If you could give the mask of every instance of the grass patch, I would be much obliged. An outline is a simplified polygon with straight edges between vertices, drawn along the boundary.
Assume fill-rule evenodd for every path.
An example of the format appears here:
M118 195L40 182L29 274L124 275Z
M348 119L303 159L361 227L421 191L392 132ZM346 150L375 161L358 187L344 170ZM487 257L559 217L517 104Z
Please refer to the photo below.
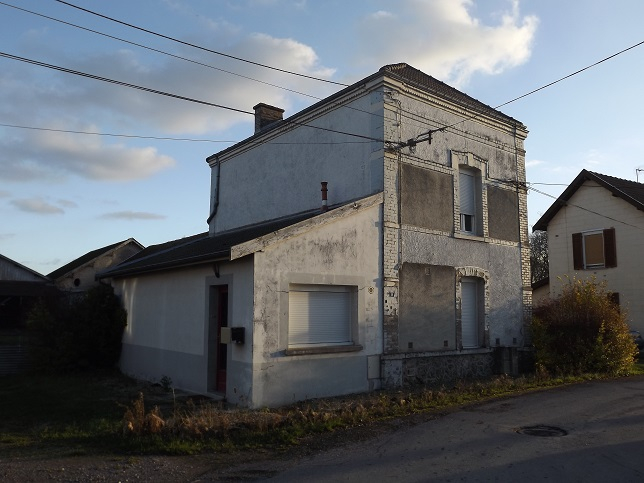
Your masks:
M296 444L306 437L417 414L428 414L508 395L606 377L595 374L554 377L542 374L512 378L503 375L484 381L460 383L448 388L416 388L403 391L381 391L359 395L308 401L277 409L248 410L229 408L207 399L175 394L164 390L162 386L138 382L118 374L93 374L69 376L13 376L0 379L0 456L23 456L36 455L66 456L100 454L122 455L155 454L187 455L213 451L224 452L253 448L279 448ZM644 375L644 364L638 363L633 366L631 374Z

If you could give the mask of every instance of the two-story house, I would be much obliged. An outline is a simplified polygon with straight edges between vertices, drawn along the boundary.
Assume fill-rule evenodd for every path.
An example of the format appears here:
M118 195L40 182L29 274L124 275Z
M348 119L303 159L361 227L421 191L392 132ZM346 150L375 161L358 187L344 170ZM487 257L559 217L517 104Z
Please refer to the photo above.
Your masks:
M556 296L561 290L563 284L574 278L583 279L594 277L597 282L606 284L606 289L615 301L627 312L632 328L644 332L644 299L641 295L643 284L641 275L644 263L641 258L641 235L644 228L644 184L589 171L583 169L537 222L532 229L548 231L549 289L550 296Z
M221 396L234 403L254 407L419 383L427 384L492 374L496 355L514 353L523 346L524 325L531 312L531 297L525 179L525 125L404 63L388 66L285 120L281 109L263 104L255 106L255 134L207 159L211 172L209 232L151 247L100 276L111 278L129 313L120 368L129 374L153 379L168 376L178 388Z

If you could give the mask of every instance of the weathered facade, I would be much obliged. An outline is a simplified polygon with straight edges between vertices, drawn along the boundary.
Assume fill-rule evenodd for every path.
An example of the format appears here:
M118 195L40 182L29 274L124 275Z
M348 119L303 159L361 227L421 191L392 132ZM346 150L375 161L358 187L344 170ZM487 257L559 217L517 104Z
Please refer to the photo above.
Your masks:
M208 234L148 249L108 273L123 295L130 318L124 344L122 367L128 372L156 379L168 374L179 387L219 395L237 403L254 407L415 383L426 384L493 373L496 354L515 354L501 370L516 370L512 363L523 344L524 322L530 314L531 300L523 143L528 132L523 124L404 64L392 65L284 120L282 110L263 104L256 105L256 134L208 159L212 183Z
M549 263L550 297L560 294L563 284L574 278L581 279L593 278L599 283L605 283L607 291L613 294L614 299L627 314L632 328L644 332L644 300L641 295L643 285L641 275L644 265L641 256L641 233L644 228L644 184L588 171L583 169L569 186L536 223L533 230L547 230Z
M144 247L134 239L130 238L89 252L48 274L48 278L54 281L57 287L64 292L84 292L98 283L96 279L96 274L120 263L141 251Z

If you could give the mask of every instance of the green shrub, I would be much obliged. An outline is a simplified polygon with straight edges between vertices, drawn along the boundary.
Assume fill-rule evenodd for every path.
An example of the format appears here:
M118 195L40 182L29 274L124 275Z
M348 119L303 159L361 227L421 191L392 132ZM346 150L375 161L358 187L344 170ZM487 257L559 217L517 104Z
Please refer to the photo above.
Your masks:
M583 280L574 279L564 284L561 296L535 308L532 327L536 363L538 368L554 374L604 373L616 375L627 373L634 362L637 352L636 347L629 333L626 316L612 300L604 284L598 284L595 279Z
M38 371L55 372L69 372L81 369L108 369L114 367L120 356L123 331L126 325L126 312L121 306L111 286L100 285L91 289L82 296L60 300L55 304L37 303L29 314L27 325L30 337L30 351L34 369Z

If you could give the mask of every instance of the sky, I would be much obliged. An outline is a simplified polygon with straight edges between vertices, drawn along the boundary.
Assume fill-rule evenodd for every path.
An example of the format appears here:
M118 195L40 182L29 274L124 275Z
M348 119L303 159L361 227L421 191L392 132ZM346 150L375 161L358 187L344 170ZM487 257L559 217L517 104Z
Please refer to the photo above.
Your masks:
M467 0L189 0L69 0L73 6L54 0L0 0L0 169L0 254L45 275L92 250L133 237L146 247L206 231L209 208L210 171L205 158L253 134L252 107L260 102L284 108L286 117L377 71L383 65L405 62L494 108L596 63L643 41L644 2L640 0ZM642 81L644 77L644 48L643 44L499 109L524 123L529 130L526 146L529 222L532 226L582 169L631 180L644 179L644 128ZM47 68L42 63L221 106L196 103ZM134 28L79 9L74 5L140 28ZM290 71L329 82L283 72Z

